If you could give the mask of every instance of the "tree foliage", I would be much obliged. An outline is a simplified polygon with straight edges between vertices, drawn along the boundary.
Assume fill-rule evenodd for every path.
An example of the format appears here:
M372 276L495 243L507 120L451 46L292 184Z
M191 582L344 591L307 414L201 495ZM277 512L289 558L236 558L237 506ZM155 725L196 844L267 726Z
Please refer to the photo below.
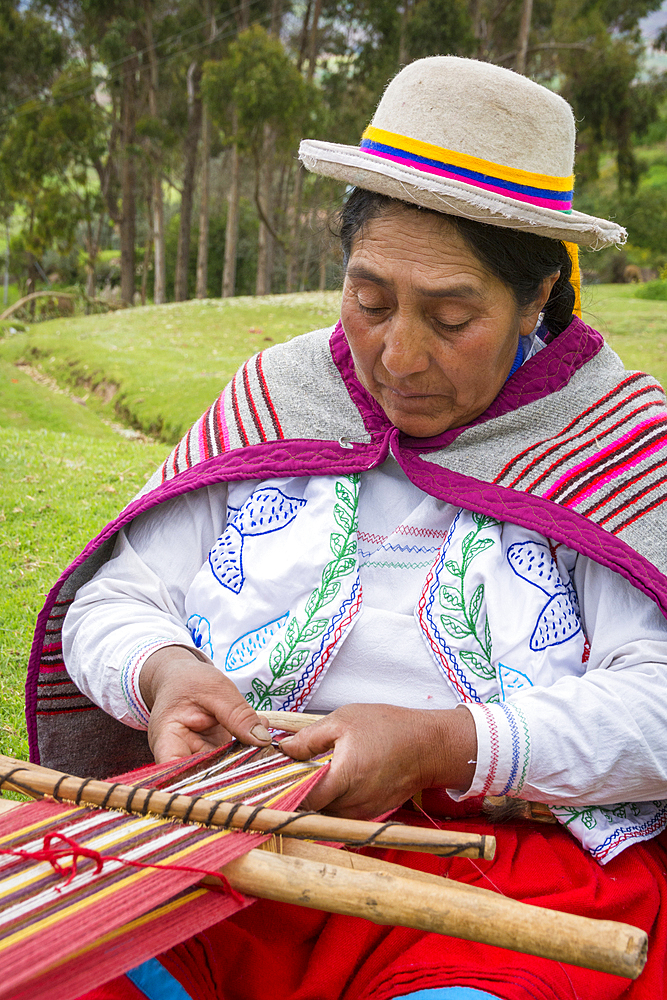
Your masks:
M152 259L158 260L158 239L167 240L167 282L172 295L174 215L179 218L177 297L189 294L193 284L190 227L198 210L196 184L202 153L199 145L202 101L209 110L213 133L206 140L215 173L210 254L221 254L219 220L225 217L233 161L243 201L243 235L236 252L245 289L250 267L267 267L276 288L304 287L330 279L320 256L327 212L341 187L300 171L295 153L302 135L356 144L387 82L407 62L423 56L449 53L521 68L534 79L560 91L572 102L577 120L577 191L582 205L594 203L602 183L606 213L621 218L620 205L629 210L647 245L658 245L667 211L658 198L653 219L636 144L663 116L664 85L642 72L644 48L638 27L641 18L659 7L661 0L533 0L531 21L525 24L525 0L369 0L193 0L0 0L0 218L13 212L21 243L37 261L48 251L83 245L89 287L94 289L97 256L113 228L112 246L121 250L124 298L131 298L135 287L152 288ZM249 216L254 210L262 249L249 251ZM614 156L617 193L609 193L608 157ZM166 197L162 228L156 223L163 189ZM211 274L221 270L212 257Z

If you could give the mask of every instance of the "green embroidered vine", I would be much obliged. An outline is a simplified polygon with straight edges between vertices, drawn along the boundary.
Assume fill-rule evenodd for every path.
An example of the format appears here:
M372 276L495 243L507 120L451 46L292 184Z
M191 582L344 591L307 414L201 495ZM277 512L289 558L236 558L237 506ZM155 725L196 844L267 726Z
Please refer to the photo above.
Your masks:
M321 610L335 598L341 587L340 578L352 571L356 566L359 482L359 474L339 478L335 487L338 502L334 505L333 516L340 530L331 533L329 542L333 557L323 568L320 585L311 593L305 608L305 620L302 625L294 615L287 624L283 640L277 642L270 654L269 663L272 677L268 685L258 678L252 680L253 691L246 694L246 699L256 711L273 709L272 698L286 698L294 689L297 680L289 676L302 668L310 652L310 646L298 648L320 637L329 624L329 617L316 617ZM346 480L350 485L346 485L342 480Z
M496 673L491 660L492 650L492 640L488 616L485 616L483 628L479 619L484 603L485 584L480 583L475 589L470 600L466 599L466 575L474 559L483 552L495 544L494 539L480 537L484 529L497 526L501 523L494 518L478 513L473 513L472 518L476 527L466 535L461 547L461 564L452 559L444 563L449 572L459 579L457 585L445 584L439 588L440 605L454 613L441 615L442 626L451 637L459 641L470 636L476 641L479 651L460 650L459 655L463 663L477 676L486 680L494 680Z

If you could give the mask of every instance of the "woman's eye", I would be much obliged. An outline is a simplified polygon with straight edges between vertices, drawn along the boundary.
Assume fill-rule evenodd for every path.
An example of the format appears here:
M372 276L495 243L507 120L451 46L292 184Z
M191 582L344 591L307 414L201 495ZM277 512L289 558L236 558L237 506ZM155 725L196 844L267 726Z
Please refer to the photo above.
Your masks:
M358 299L358 304L360 309L362 313L369 315L373 315L378 316L385 312L387 308L386 306L374 306L366 305Z
M436 318L434 321L438 329L439 329L447 333L455 333L464 330L468 325L471 320L467 319L459 323L446 322Z

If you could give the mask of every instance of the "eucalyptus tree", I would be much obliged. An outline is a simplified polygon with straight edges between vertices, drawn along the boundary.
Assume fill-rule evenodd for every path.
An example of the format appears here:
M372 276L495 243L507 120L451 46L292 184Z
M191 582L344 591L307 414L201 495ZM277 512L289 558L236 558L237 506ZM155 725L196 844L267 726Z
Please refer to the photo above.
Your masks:
M313 84L304 79L290 59L281 41L257 25L239 34L229 47L227 56L222 60L205 64L202 86L206 103L227 144L248 158L253 168L255 205L260 219L280 246L286 247L288 237L284 225L277 223L272 207L266 200L266 188L262 190L262 176L267 157L266 128L271 129L273 153L276 157L289 156L317 108L317 92ZM225 263L236 251L229 240L225 248ZM259 291L269 291L266 274L259 284Z

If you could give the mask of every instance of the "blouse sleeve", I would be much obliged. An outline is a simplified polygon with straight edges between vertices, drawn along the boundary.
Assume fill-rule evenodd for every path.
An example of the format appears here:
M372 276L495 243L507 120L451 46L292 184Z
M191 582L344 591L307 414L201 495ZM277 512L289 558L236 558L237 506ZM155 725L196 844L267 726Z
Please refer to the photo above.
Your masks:
M583 626L590 643L590 654L585 675L561 678L550 687L529 687L516 692L502 704L468 705L475 719L478 739L476 778L465 796L510 794L530 800L579 806L667 799L667 622L655 603L617 574L584 557L578 557L573 580L579 598Z
M204 562L214 541L224 530L226 520L227 484L216 484L171 500L140 516L119 533L112 557L78 593L64 621L63 634L64 657L68 672L80 690L107 713L133 728L147 728L149 715L139 691L139 676L142 665L151 653L166 645L182 645L204 658L197 650L186 624L185 597L192 581Z

